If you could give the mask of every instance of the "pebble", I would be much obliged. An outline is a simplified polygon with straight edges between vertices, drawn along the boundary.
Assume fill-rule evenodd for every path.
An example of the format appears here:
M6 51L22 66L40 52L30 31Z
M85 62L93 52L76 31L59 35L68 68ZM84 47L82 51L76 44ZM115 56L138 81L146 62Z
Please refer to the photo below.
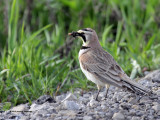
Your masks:
M56 102L53 97L52 97L48 95L44 95L40 97L34 102L37 104L42 104L46 102L53 103L51 102Z
M157 99L150 99L148 95L143 96L138 102L135 98L135 95L130 93L131 92L126 92L113 86L111 86L107 98L104 97L105 93L105 89L100 92L99 101L97 101L93 98L97 93L97 91L84 91L82 96L80 90L82 89L77 89L74 93L68 92L66 94L62 94L54 98L48 95L44 95L38 98L37 100L33 101L31 105L27 104L22 104L14 107L4 112L0 112L0 119L4 119L3 120L7 119L14 120L12 119L21 120L44 120L42 119L50 120L54 119L55 120L95 120L107 120L105 119L112 120L110 119L117 120L160 120L160 97L155 98ZM155 95L153 96L160 95L160 82L159 84L160 76L160 70L158 70L147 74L147 76L137 82L140 82L144 86L149 88L154 89ZM27 112L20 113L15 113L12 111L26 111ZM0 104L0 108L2 108L4 104Z
M84 115L83 120L92 120L92 117L90 116L85 116Z
M157 112L159 112L160 110L160 105L158 104L155 105L151 107Z
M64 107L69 110L79 110L80 107L81 106L74 101L71 101L65 100L64 103Z
M19 105L15 107L14 107L11 109L12 113L17 114L18 114L24 111L28 111L29 109L29 105L27 104L22 104L20 105Z
M134 116L133 116L131 120L140 120L140 117Z
M95 99L91 99L89 103L89 104L91 107L95 107L99 104L98 103Z
M111 118L114 120L124 120L125 118L123 114L119 112L118 113L114 113L113 117Z
M77 99L77 97L71 93L69 93L64 100L61 101L64 102L65 100L72 101L76 101Z

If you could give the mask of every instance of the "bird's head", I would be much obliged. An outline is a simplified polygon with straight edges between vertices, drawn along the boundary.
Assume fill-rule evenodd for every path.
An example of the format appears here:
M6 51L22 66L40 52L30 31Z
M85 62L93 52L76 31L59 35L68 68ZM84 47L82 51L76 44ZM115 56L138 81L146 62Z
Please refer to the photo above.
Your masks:
M95 31L96 30L94 30L90 28L84 28L86 29L81 29L75 32L72 32L68 34L74 37L78 37L77 36L81 38L82 38L83 44L83 46L90 46L92 44L99 43L97 35Z

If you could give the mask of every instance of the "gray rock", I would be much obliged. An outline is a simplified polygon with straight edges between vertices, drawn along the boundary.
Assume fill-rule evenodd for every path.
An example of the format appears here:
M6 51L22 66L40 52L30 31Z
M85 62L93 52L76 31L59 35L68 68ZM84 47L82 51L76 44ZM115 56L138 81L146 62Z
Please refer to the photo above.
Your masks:
M57 114L57 111L53 108L52 108L48 109L48 110L50 114L54 113Z
M111 112L107 112L105 115L108 117L112 117L113 115L113 113Z
M160 105L158 104L155 105L151 107L157 112L159 112L160 110Z
M38 104L42 104L46 102L53 103L51 102L56 102L53 97L52 97L48 95L44 95L40 97L36 100L36 102L34 103Z
M33 103L30 107L29 111L36 111L44 108L44 106L42 105L40 105Z
M84 115L83 120L92 120L92 117L90 116L85 116Z
M87 94L83 94L84 99L85 98L88 98L92 95Z
M67 94L61 94L63 95L56 96L55 100L60 102L65 99L66 95Z
M125 110L129 110L131 108L131 104L127 103L121 103L120 108Z
M56 113L52 113L50 116L51 119L55 118L57 115Z
M61 116L68 116L72 117L76 116L77 113L75 111L69 110L61 110L58 114ZM51 114L51 116L52 116L52 115Z
M62 117L60 116L55 118L53 119L55 120L62 120Z
M140 120L140 117L134 116L133 116L131 120Z
M107 106L102 104L101 107L102 109L106 109L107 107Z
M77 97L71 93L70 93L65 97L66 98L61 101L64 102L65 100L70 101L76 101L77 99Z
M159 112L158 110L157 115L160 116L160 111Z
M130 115L135 115L136 114L136 110L135 109L131 109L129 112Z
M95 99L92 98L89 103L89 106L94 107L96 107L98 104L97 100L96 102Z
M22 104L20 105L19 105L15 107L14 107L11 109L12 113L17 114L18 114L24 111L28 111L29 109L29 105L27 104Z
M139 108L139 106L137 105L132 105L132 108L138 110Z
M76 117L77 120L83 120L83 117Z
M136 111L136 116L141 116L146 114L146 112L144 111L138 111L140 110Z
M149 115L148 118L150 120L154 120L154 116Z
M151 109L149 110L148 111L149 116L150 115L154 115L154 111L155 110Z
M86 98L80 96L78 99L79 102L83 104L86 104L89 100L90 99Z
M65 100L63 103L64 107L69 110L79 110L80 109L80 105L78 104L74 101L69 101Z
M126 116L126 120L131 120L133 118L130 116Z
M123 114L119 112L118 113L114 113L113 117L111 118L114 120L124 120L125 118Z
M28 116L23 116L19 119L24 120L30 120L30 117Z
M160 90L159 88L156 92L157 95L160 96ZM159 96L159 98L160 98L160 97Z

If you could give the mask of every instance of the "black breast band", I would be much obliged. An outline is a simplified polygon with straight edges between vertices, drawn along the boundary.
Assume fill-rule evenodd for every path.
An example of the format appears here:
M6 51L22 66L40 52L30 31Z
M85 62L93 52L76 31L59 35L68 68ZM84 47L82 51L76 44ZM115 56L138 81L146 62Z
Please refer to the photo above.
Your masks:
M82 45L81 50L83 49L87 49L91 47L83 46Z

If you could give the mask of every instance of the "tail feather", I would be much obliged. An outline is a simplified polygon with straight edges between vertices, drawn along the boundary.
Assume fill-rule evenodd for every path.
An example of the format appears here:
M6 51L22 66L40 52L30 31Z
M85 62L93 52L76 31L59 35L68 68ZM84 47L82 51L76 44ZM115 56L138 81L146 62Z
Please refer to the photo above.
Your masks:
M124 86L130 89L134 92L139 93L139 91L140 91L147 94L151 94L152 93L151 90L150 90L147 88L146 88L140 84L132 80L125 74L121 74L120 76L123 82L124 82Z

